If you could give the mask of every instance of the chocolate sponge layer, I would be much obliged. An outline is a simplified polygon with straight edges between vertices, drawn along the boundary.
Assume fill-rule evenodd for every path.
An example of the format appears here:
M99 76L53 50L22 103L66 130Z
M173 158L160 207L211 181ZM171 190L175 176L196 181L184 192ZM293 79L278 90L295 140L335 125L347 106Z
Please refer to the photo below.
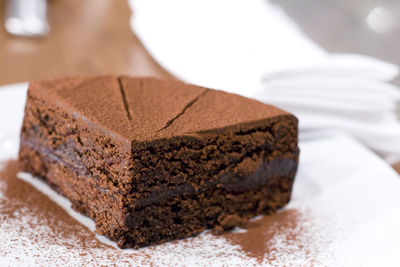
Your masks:
M195 235L207 228L213 228L219 232L241 224L253 216L274 212L288 203L298 163L297 130L297 120L293 115L268 105L239 96L169 80L108 76L67 78L37 82L30 85L21 135L20 159L23 169L43 179L59 192L71 200L75 209L93 218L96 223L96 231L117 242L120 247L140 247Z

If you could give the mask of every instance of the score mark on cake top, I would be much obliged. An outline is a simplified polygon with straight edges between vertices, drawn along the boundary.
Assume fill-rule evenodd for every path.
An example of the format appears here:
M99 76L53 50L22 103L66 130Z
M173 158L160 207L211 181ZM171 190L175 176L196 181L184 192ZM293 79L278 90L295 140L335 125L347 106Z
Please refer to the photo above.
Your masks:
M157 131L158 132L163 130L167 128L176 120L180 117L194 104L199 100L199 98L203 97L208 91L208 89L205 89L203 92L191 101L182 109L182 111L173 118L167 122L165 126Z
M126 98L125 90L122 83L121 78L122 77L117 77L118 82L122 99L123 104L127 114L129 121L132 121L132 118L130 112L129 105Z

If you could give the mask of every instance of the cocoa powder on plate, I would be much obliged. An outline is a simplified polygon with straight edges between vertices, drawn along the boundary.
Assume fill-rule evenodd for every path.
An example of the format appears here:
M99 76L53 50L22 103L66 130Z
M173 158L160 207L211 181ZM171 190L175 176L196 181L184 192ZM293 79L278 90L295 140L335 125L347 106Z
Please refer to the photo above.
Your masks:
M37 264L51 264L55 262L69 265L71 258L75 257L76 261L80 264L107 264L126 264L134 262L144 265L151 265L155 262L169 264L160 255L165 252L165 247L174 249L178 248L189 251L196 251L197 247L204 241L210 247L214 246L219 249L218 245L212 243L214 239L224 239L235 247L239 246L242 253L238 256L245 262L253 257L258 263L277 264L289 254L298 255L309 259L308 263L315 263L313 258L319 249L313 244L313 236L307 227L306 215L292 209L282 211L273 215L261 217L248 223L245 232L228 232L218 237L211 237L210 233L197 237L173 242L168 246L161 245L129 252L116 249L100 242L92 232L67 214L67 212L29 184L16 177L19 169L17 160L11 160L0 165L0 223L3 231L15 232L9 245L0 246L0 257L15 254L15 250L22 250L13 260L24 262L23 258L32 256ZM68 251L61 253L51 253L47 250L49 246L55 246L59 249L53 251ZM224 257L230 257L229 251L222 250L219 256L223 262Z

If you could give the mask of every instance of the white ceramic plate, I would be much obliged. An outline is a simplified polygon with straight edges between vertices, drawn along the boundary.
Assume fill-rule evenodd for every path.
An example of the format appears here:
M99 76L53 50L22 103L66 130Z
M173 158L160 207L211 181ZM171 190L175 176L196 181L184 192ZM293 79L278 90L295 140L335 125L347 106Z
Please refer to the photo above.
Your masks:
M300 142L301 157L291 202L286 209L295 210L307 218L288 232L282 231L272 236L269 245L274 257L259 262L246 254L241 245L229 242L223 237L218 237L207 234L183 241L169 243L136 251L127 250L123 251L111 247L101 250L70 245L71 240L64 240L68 247L58 243L54 244L40 238L35 240L27 238L30 234L40 236L52 235L46 227L26 227L25 223L33 219L29 216L20 215L20 220L0 216L0 265L63 265L67 262L71 265L131 265L155 263L157 265L238 265L269 264L292 266L300 265L349 266L400 266L399 244L400 236L400 177L383 161L356 141L343 133L325 132L309 136ZM19 132L22 120L27 87L25 83L0 87L0 160L3 161L17 156ZM28 181L54 199L60 197L33 178L27 178ZM295 230L300 233L307 231L310 235L305 239L296 239L286 243ZM7 207L7 198L1 193L2 187L0 178L0 209ZM64 209L68 209L67 201L57 201Z
M11 156L15 156L19 145L19 133L22 122L28 84L26 83L22 83L18 84L14 84L0 87L0 160L3 160Z

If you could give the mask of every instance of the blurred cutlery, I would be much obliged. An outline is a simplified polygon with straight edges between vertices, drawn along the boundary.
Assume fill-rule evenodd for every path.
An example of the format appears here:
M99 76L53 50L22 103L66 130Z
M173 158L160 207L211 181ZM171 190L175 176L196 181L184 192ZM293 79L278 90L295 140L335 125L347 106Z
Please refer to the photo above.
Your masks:
M7 31L11 34L19 36L36 37L40 37L46 35L49 31L49 26L46 15L47 11L47 0L6 0L5 19L5 27Z

